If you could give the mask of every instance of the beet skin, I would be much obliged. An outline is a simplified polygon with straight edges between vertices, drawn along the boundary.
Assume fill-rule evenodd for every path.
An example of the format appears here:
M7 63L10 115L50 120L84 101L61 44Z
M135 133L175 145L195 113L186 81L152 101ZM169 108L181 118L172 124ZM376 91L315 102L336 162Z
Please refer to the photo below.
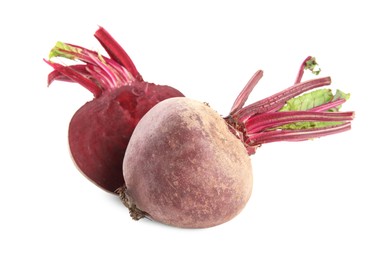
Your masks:
M124 175L126 186L126 199L131 211L141 211L152 219L167 224L179 227L194 228L204 228L221 224L233 218L243 209L251 194L252 186L252 171L250 159L243 143L230 132L226 123L219 115L206 104L186 98L172 98L161 102L149 111L140 121L133 133L126 151L124 162Z

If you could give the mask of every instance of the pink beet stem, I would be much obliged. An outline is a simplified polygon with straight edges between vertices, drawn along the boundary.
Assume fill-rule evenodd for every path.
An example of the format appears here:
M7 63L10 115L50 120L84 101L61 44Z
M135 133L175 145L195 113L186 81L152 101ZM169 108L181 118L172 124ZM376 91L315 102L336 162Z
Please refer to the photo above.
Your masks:
M243 107L249 96L249 95L262 77L263 75L263 71L260 70L256 72L248 82L244 88L240 93L232 106L230 114L233 114Z
M74 81L60 72L56 70L53 70L48 76L48 85L51 85L52 82L56 80L58 80L70 82L74 82ZM86 69L85 65L79 64L75 64L77 65L71 65L67 67L70 67L73 71L77 71L80 75L81 74L87 75L88 73ZM53 67L52 64L49 64L49 65ZM48 63L49 62L45 60L45 62L46 62Z
M349 121L353 119L353 112L323 112L301 111L287 111L285 112L271 112L255 115L249 119L246 123L247 127L246 128L248 134L262 131L268 128L274 128L286 124L297 122L332 122Z
M343 98L329 101L326 103L318 105L305 111L278 111L285 105L287 101L299 95L312 89L331 84L331 78L327 77L312 79L305 82L301 82L305 69L311 70L314 74L318 74L320 71L314 58L309 56L302 62L294 85L271 96L244 107L244 104L251 92L262 76L263 72L259 71L252 77L236 99L232 107L230 114L225 119L232 133L236 135L245 145L249 154L255 153L256 148L265 143L280 141L301 141L346 131L351 128L351 122L354 117L354 112L337 112L340 105L347 101ZM296 123L313 122L312 124L296 125Z
M308 56L302 63L299 70L294 84L297 84L301 82L304 72L306 65L307 62L313 58L310 56Z
M263 113L280 109L282 107L283 107L286 101L296 96L312 89L327 85L330 85L331 81L330 77L325 77L323 78L313 79L308 81L296 84L288 88L269 97L262 100L256 102L241 109L235 113L235 117L240 121L244 121L254 114Z
M261 132L257 134L250 136L247 140L247 144L251 147L255 147L265 143L268 143L282 141L303 141L315 138L323 137L328 135L340 133L351 129L351 122L347 122L342 124L321 128L316 129L294 130L280 130L265 132Z
M335 108L341 105L346 102L346 100L341 98L334 101L329 102L322 105L320 105L316 107L311 108L309 111L316 112L324 112L329 110L333 108Z
M124 51L122 47L101 27L100 27L95 36L102 44L112 58L105 57L97 52L72 44L58 42L50 52L49 59L53 57L60 57L83 62L84 64L70 65L66 66L57 63L46 61L51 66L56 69L47 76L49 85L55 80L73 81L79 83L93 93L95 97L100 96L103 92L130 84L137 78L142 81L142 79L128 55ZM124 65L131 69L134 74L134 76Z
M131 59L125 51L118 43L103 27L99 27L99 28L95 33L94 35L104 48L111 58L123 66L134 76L136 80L140 81L144 81L142 77L138 71L135 65Z
M45 60L44 61L51 66L57 71L63 75L67 77L72 81L77 82L88 90L96 97L100 96L102 93L102 89L92 80L87 77L84 76L79 69L79 67L78 66L76 71L72 66L65 66ZM49 74L49 78L48 80L50 84L53 80L53 76L56 76L57 73L53 72Z

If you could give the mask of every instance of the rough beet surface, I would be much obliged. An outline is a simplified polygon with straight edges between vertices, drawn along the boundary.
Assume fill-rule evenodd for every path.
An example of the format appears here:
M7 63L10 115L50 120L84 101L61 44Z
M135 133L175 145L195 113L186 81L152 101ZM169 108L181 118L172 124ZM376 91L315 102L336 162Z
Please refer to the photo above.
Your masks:
M252 171L250 159L243 143L231 133L226 123L217 113L204 103L185 98L172 98L161 102L142 118L136 128L128 145L124 161L124 172L127 200L154 220L174 226L190 228L201 228L214 226L230 220L242 210L249 199L252 188Z

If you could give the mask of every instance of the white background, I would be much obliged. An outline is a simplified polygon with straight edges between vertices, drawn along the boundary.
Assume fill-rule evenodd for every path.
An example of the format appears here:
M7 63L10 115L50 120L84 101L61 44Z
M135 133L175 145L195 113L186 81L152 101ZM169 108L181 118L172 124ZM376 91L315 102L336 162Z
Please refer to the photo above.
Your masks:
M0 8L1 91L0 178L0 259L270 259L390 259L390 191L388 107L389 71L388 9L383 1L196 1L190 3L182 1L15 1L2 1ZM237 94L257 69L265 70L264 77L250 98L252 102L290 86L303 59L310 54L316 57L322 68L322 76L332 75L332 87L352 93L351 99L342 109L357 111L351 132L301 143L277 143L265 145L252 157L254 172L253 195L243 212L230 222L210 229L192 230L173 228L145 220L137 222L131 220L127 211L115 197L100 190L84 178L75 168L70 158L67 143L67 127L72 114L93 96L77 84L56 83L47 89L46 76L52 70L42 61L57 40L68 42L103 51L93 34L99 25L105 27L130 54L145 80L174 86L190 97L207 102L224 116L228 112Z

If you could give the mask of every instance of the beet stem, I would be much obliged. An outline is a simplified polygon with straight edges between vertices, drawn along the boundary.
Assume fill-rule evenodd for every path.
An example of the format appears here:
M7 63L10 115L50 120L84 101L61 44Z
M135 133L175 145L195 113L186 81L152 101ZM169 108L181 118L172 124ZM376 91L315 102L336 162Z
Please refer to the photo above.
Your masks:
M305 70L309 70L316 75L320 72L318 65L314 57L308 56L302 63L299 69L294 85L271 96L244 107L244 104L250 93L263 75L262 71L257 71L237 97L228 116L224 118L231 132L242 141L250 155L254 153L257 148L266 143L281 141L301 141L338 133L346 131L351 129L351 122L354 117L354 112L338 112L341 105L345 102L349 95L338 90L336 94L332 96L320 96L324 93L330 93L327 91L322 91L310 92L316 94L307 94L296 98L296 96L313 89L331 84L331 77L324 77L301 82ZM296 106L296 102L302 102L303 105ZM285 106L288 100L290 102L288 106Z
M322 128L301 130L297 131L293 130L279 130L275 131L263 132L250 136L247 140L247 144L251 147L256 147L262 144L281 141L303 141L311 139L339 133L350 130L351 128L351 122L347 122L342 124Z
M135 78L135 79L139 81L143 81L143 79L132 60L129 56L121 46L103 27L99 27L99 28L95 33L94 35L109 55L110 57L128 70Z
M230 114L232 114L236 113L239 109L243 108L243 107L249 96L249 95L262 77L263 77L263 72L264 71L260 70L256 72L248 82L244 88L240 93L232 106Z
M100 96L103 92L130 84L136 79L128 70L116 61L110 58L104 56L95 51L90 50L73 44L69 44L58 41L49 54L49 58L58 57L80 61L86 64L80 64L64 66L64 65L52 62L46 62L53 67L55 71L51 72L48 77L49 86L54 80L60 80L71 81L79 83L85 87L94 94L95 97Z
M346 102L346 99L337 99L339 100L332 101L316 107L314 107L307 111L318 112L324 112L342 105L342 104Z
M60 80L64 78L64 76L66 77L71 81L77 82L91 92L94 96L95 97L99 97L102 93L102 89L93 81L87 77L85 77L79 68L80 67L65 66L45 60L44 61L55 69L56 70L49 74L48 78L48 82L49 86L54 80Z
M302 111L287 111L285 112L272 112L261 114L256 115L250 118L246 123L247 127L246 128L248 134L259 132L265 129L270 128L274 128L282 125L291 123L296 122L341 122L353 120L354 112L324 112Z
M314 57L310 56L308 56L302 63L299 70L294 84L297 84L301 82L304 72L304 70L309 69L313 74L317 75L320 73L321 69L317 67L318 65Z
M48 76L48 86L52 84L53 81L58 80L70 82L74 82L75 81L71 79L60 72L56 70L53 70ZM74 65L67 66L73 68L71 69L78 72L78 74L85 74L89 73L86 70L85 65L78 64ZM50 61L44 60L47 63ZM48 64L51 66L52 66L52 64Z
M239 122L240 121L245 121L251 116L255 114L268 112L277 110L284 106L285 102L290 99L300 94L310 90L316 88L331 84L331 77L325 77L323 78L313 79L308 81L296 84L267 98L263 99L245 107L236 112L233 116L237 118Z

